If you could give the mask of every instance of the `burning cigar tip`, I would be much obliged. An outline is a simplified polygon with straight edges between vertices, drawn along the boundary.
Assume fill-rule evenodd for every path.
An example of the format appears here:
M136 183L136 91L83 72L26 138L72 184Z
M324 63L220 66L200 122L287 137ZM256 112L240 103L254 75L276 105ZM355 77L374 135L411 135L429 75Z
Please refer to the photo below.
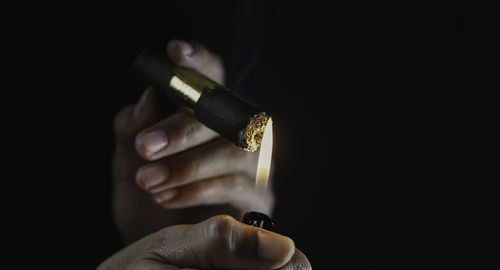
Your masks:
M269 122L272 126L272 118L265 113L261 112L253 116L245 130L242 141L244 142L243 149L250 152L255 152L261 145L264 134Z

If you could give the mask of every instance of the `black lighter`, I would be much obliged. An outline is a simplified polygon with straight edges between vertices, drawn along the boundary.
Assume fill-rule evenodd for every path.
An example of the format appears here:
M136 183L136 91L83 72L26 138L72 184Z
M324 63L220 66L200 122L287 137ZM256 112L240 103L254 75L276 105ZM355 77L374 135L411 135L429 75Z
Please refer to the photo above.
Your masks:
M242 222L248 225L262 228L267 230L272 231L274 227L274 223L271 219L270 217L265 214L260 212L250 211L251 212L246 212L242 220Z

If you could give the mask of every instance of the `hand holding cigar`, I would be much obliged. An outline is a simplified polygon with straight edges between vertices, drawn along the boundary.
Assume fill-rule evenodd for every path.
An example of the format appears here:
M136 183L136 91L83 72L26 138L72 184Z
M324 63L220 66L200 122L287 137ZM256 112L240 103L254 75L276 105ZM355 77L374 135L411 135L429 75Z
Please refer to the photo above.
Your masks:
M231 210L236 218L241 218L244 211L251 209L254 188L257 159L257 153L243 151L232 143L184 112L180 112L160 120L157 93L152 89L147 89L136 105L129 106L120 111L115 120L115 128L117 136L117 144L113 162L115 183L114 207L120 229L131 241L162 226L188 222L198 222L207 217L218 213L218 209ZM176 65L196 70L222 85L224 78L224 71L221 60L201 45L173 40L167 46L168 56ZM267 192L267 196L264 200L264 211L270 214L273 204L273 192Z

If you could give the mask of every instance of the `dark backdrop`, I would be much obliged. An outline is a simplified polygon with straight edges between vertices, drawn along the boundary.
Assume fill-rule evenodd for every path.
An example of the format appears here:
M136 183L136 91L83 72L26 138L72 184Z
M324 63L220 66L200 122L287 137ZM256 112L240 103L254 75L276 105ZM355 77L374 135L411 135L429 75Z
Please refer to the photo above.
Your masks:
M228 74L228 84L238 95L273 113L275 121L275 188L278 198L274 216L278 231L293 238L298 246L310 259L315 269L344 269L408 267L436 258L461 262L469 261L467 256L449 255L448 243L462 243L463 238L453 237L453 226L444 225L467 196L455 196L453 190L465 184L460 179L468 170L453 162L467 150L464 144L470 131L465 124L478 124L470 111L489 110L482 103L495 87L494 78L498 76L495 14L491 6L464 2L420 1L416 3L337 3L242 1L219 1L215 3L185 1L181 4L167 2L157 6L119 4L114 6L58 6L51 10L27 15L29 32L17 31L23 49L37 57L29 58L30 68L22 71L37 86L29 87L30 101L36 104L22 122L29 123L30 144L41 147L36 153L35 179L42 184L44 200L37 200L33 213L41 224L47 224L47 234L59 236L65 240L54 248L48 248L50 263L69 262L79 268L92 268L122 246L113 223L110 204L111 186L110 161L113 149L112 118L120 108L137 100L146 85L131 72L130 65L140 50L149 44L158 44L175 37L199 41L224 58Z

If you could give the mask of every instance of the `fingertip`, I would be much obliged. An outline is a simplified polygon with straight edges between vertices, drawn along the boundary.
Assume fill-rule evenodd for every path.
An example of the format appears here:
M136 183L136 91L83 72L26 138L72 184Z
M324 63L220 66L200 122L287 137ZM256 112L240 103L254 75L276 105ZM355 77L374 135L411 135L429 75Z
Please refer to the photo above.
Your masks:
M134 139L139 131L155 122L159 116L158 111L158 107L156 101L156 96L153 88L147 88L141 96L135 105L130 105L120 110L116 115L113 122L113 129L118 139L123 140L127 140L128 144L130 139Z
M135 179L137 186L144 190L147 190L147 184L144 179L143 174L141 171L141 169L140 169L136 171Z
M156 160L164 156L164 153L168 144L168 138L164 131L158 130L154 130L147 132L142 132L137 135L135 140L135 144L136 150L139 155L146 160L151 161Z
M172 61L176 64L182 66L192 68L196 68L196 62L191 59L194 54L195 54L195 50L193 46L189 43L185 41L179 40L172 40L167 43L167 52Z
M305 270L312 270L312 266L310 262L306 256L299 249L295 249L294 255L293 256L287 264L282 268L279 269L282 270L292 270L296 269Z
M135 146L137 154L142 158L146 160L150 161L150 157L147 155L147 151L141 138L141 134L143 133L140 133L136 136L135 141Z
M151 105L151 100L153 97L153 89L149 86L144 92L139 99L137 103L134 108L133 115L133 119L138 122L142 120L148 113L148 109Z
M136 182L139 187L151 193L153 193L151 189L163 183L168 180L169 173L169 169L167 167L160 164L149 164L138 169L136 173Z
M176 197L178 193L178 190L174 189L169 189L171 190L166 190L159 193L153 195L153 198L156 203L161 205L164 207L168 208L168 204L165 204Z
M273 269L281 267L289 262L295 252L295 246L293 240L288 237L264 230L259 230L257 234L258 236L258 244L257 253L259 258L268 262L269 262L271 268Z

